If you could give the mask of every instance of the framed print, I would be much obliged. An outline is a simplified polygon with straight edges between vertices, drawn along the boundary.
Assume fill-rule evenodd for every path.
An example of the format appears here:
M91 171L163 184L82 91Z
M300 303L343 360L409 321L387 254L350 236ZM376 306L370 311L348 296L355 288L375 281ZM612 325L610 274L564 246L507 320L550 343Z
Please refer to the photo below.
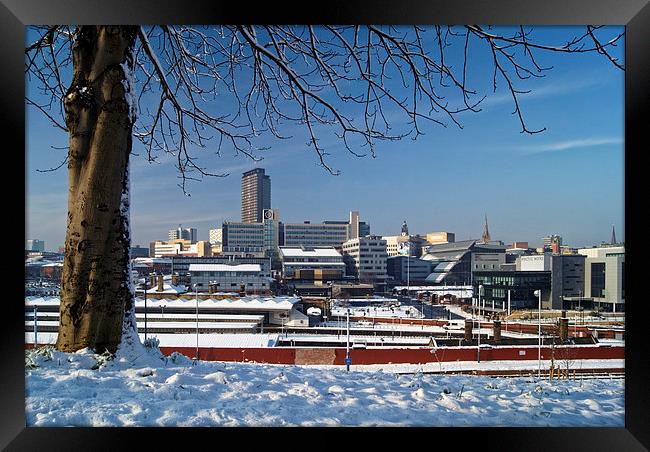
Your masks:
M646 1L510 3L332 2L315 5L315 14L294 6L162 2L152 6L121 2L2 1L3 116L20 152L6 151L25 166L25 198L7 196L25 210L25 273L7 281L16 292L25 277L25 305L5 303L2 445L9 450L117 448L177 435L185 441L211 437L212 429L178 429L169 427L355 427L342 429L298 429L307 440L341 432L357 438L416 434L424 446L447 438L464 445L506 450L646 450L650 445L643 418L648 395L639 280L625 273L626 254L639 263L635 213L642 210L641 165L637 163L647 111L650 7ZM284 431L274 428L259 433L282 440ZM241 441L240 429L226 429L227 437Z

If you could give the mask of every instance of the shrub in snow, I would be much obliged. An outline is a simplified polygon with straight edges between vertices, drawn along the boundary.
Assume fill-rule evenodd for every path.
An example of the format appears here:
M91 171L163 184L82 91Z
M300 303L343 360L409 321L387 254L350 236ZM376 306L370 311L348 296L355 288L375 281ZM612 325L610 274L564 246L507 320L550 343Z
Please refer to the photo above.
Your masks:
M29 369L37 368L41 366L43 362L52 361L55 351L54 347L50 345L45 346L31 349L25 352L25 367Z
M96 365L91 368L94 370L98 369L106 365L107 363L115 358L115 355L114 355L107 350L102 353L98 355L94 355L94 359L96 360Z
M92 349L88 348L84 348L74 353L67 354L67 362L70 363L70 367L74 369L86 369L95 370L99 367L98 362L97 356Z
M174 364L185 365L189 365L193 364L193 360L178 352L172 352L170 356L169 355L169 360L173 362Z
M155 337L150 337L152 338L147 338L143 343L143 347L151 349L155 349L159 348L160 341L159 339Z

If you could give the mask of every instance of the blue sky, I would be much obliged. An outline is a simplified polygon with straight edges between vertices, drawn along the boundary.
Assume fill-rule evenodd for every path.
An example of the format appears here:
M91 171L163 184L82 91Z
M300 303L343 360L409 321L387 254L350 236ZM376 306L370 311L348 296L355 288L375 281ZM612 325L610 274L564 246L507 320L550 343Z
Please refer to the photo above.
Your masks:
M295 125L283 130L291 140L274 140L267 137L258 143L272 147L260 163L224 151L222 157L206 160L215 171L231 173L227 178L208 178L188 186L192 197L185 197L178 185L177 173L170 159L162 158L160 164L148 164L142 155L132 157L132 220L133 244L147 245L151 240L167 238L167 231L182 223L184 227L198 227L199 238L207 239L209 230L225 220L239 221L241 172L257 167L265 168L272 181L272 206L280 210L281 221L294 222L346 219L350 210L360 210L361 219L370 223L372 234L398 235L402 221L406 220L412 233L439 231L455 232L457 240L481 237L483 218L487 214L492 238L506 242L528 241L531 246L539 245L544 234L561 234L567 244L581 247L609 240L612 225L616 226L617 238L624 239L624 73L597 54L563 55L539 52L540 63L554 66L545 77L518 83L519 88L533 90L520 98L527 125L532 129L546 127L546 131L533 135L523 134L502 81L494 94L489 88L482 112L461 115L462 130L452 124L445 128L432 124L424 126L424 137L377 144L377 157L358 158L348 153L333 135L324 135L321 140L328 145L329 163L342 174L334 177L318 166L315 152L306 146L306 131ZM64 243L67 202L67 176L65 167L47 174L35 171L58 165L67 152L50 146L65 146L68 137L53 128L39 112L27 108L26 195L26 238L45 239L47 249L55 250ZM469 70L479 83L491 83L491 66L479 48ZM576 33L569 27L537 27L534 34L544 41ZM623 42L616 49L622 59Z

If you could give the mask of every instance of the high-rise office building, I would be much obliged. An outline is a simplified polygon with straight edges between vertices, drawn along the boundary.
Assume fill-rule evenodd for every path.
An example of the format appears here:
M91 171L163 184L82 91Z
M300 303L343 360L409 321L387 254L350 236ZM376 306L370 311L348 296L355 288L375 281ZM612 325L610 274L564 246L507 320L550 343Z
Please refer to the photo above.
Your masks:
M387 253L386 252L386 241L379 236L368 235L364 237L353 238L347 241L342 244L343 258L347 268L347 274L356 276L360 282L384 283L387 277L386 268Z
M543 243L543 247L544 251L552 251L555 247L556 253L561 248L562 244L562 237L555 234L550 235L542 238Z
M270 176L266 175L264 169L258 168L243 173L241 190L242 200L241 210L243 223L263 223L263 210L271 208L271 187Z
M41 251L41 252L45 250L45 243L43 240L35 239L29 239L31 240L27 240L26 249L26 250L33 251Z
M197 228L183 228L179 223L179 227L177 229L169 230L168 238L170 241L177 240L189 240L192 244L197 242Z

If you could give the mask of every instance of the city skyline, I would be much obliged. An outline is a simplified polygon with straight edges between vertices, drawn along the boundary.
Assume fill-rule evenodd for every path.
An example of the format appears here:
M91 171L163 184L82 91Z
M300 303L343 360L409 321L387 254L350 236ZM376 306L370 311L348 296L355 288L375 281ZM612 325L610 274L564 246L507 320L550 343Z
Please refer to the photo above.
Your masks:
M259 154L261 162L227 154L206 161L218 172L230 172L227 178L210 178L189 185L190 198L182 194L171 156L160 156L160 164L147 164L140 148L134 148L131 165L132 208L131 212L132 244L145 246L150 241L167 237L167 231L179 223L198 228L199 239L207 239L209 229L219 227L224 220L239 221L241 210L240 180L243 172L260 167L274 180L271 207L280 211L281 222L344 220L350 210L358 210L362 221L369 222L373 234L396 235L406 219L413 234L441 231L455 232L457 240L481 238L484 215L488 216L491 236L495 241L528 241L531 246L541 243L543 236L561 234L565 243L575 247L588 246L608 241L614 224L620 241L624 241L624 73L606 64L599 55L544 55L539 63L555 67L545 78L522 81L517 88L532 90L520 100L527 123L532 128L546 127L546 131L534 135L522 134L501 81L495 94L489 91L480 113L461 116L464 128L425 125L417 142L409 138L377 144L376 157L358 158L346 152L334 136L323 137L332 166L342 173L334 177L317 165L314 152L306 147L307 136L302 128L287 127L285 132L292 140L266 139L269 150ZM57 132L39 112L27 109L26 208L27 222L26 239L36 238L46 241L46 249L55 250L64 243L67 206L67 176L65 167L53 172L36 172L57 166L63 159L65 151L52 150L49 146L66 147L66 134ZM571 27L537 27L543 39ZM478 61L474 71L491 70L486 62Z

